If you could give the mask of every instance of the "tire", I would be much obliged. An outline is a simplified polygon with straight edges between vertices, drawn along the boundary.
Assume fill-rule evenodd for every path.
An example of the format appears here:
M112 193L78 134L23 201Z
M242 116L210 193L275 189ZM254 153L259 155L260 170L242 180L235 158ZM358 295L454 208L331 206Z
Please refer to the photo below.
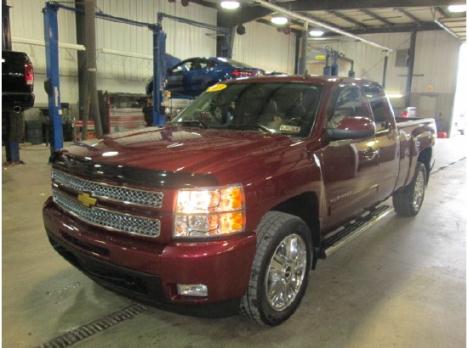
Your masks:
M295 312L301 301L307 287L309 273L311 265L312 251L311 233L305 222L296 216L276 211L270 211L262 219L257 230L257 249L253 264L247 291L241 301L240 313L245 316L263 326L275 326L286 320ZM267 296L267 289L272 290L275 286L281 295L289 291L290 298L280 296L277 292L277 297ZM296 258L287 256L288 244L291 249L295 244ZM282 261L273 263L273 256ZM283 266L282 262L288 264Z
M427 173L425 165L422 162L418 162L416 167L415 174L410 184L394 193L393 196L393 205L397 215L408 217L417 215L422 205L424 199L427 180Z

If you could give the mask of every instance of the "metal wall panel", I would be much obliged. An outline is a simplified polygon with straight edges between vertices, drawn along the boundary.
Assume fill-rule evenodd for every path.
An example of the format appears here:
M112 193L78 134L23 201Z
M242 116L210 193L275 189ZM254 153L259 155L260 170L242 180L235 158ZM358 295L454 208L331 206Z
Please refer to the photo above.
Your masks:
M433 91L439 93L453 93L455 88L456 70L459 42L443 31L422 31L417 33L415 63L413 85L413 93L427 92L429 84L433 86ZM343 52L355 61L355 69L357 77L372 79L381 82L383 69L384 53L369 46L359 44L352 41L341 41L323 44L319 46L328 46ZM389 56L387 76L387 89L395 92L404 93L407 68L395 67L396 51L398 49L409 49L410 33L381 34L362 35L367 38L389 47L395 49Z
M382 83L383 69L385 54L380 50L370 46L358 43L352 40L344 39L338 41L327 42L315 41L310 41L309 46L318 47L329 47L344 53L346 57L348 57L354 60L354 69L357 77L373 80ZM397 33L395 34L382 34L362 35L363 37L383 45L391 48L395 50L389 56L387 70L386 91L393 93L404 93L405 81L406 68L395 67L396 49L402 49L409 48L409 43L410 37L409 33ZM348 71L342 71L339 75L346 75Z
M460 43L444 31L422 31L417 33L415 55L414 73L412 87L412 105L417 106L423 116L433 116L442 113L448 123L451 112L456 85L457 63L459 47ZM340 39L340 41L327 42L311 41L309 45L313 47L323 47L328 46L344 53L348 57L354 60L356 77L364 78L382 82L384 53L374 48L351 41ZM363 37L394 49L389 55L386 86L387 93L405 95L407 67L395 67L396 49L408 49L410 42L410 33L389 33L387 34L379 34L363 35ZM395 98L391 100L396 110L401 110L404 106L404 98ZM437 100L433 107L426 107L424 98L429 95Z
M143 93L145 84L152 76L152 58L137 58L121 56L102 52L103 48L123 52L127 52L152 57L152 32L145 28L141 28L112 22L97 20L98 78L99 83L98 88L114 92L128 92ZM98 7L105 13L146 22L157 22L157 12L161 12L209 24L216 25L216 10L193 4L183 8L179 3L170 3L164 0L157 1L139 0L98 0ZM175 22L170 19L163 19L163 28L167 35L166 52L182 59L198 56L214 56L216 52L216 36L213 31Z
M439 31L430 31L418 32L416 42L416 50L413 86L413 93L425 93L429 92L438 93L446 93L453 94L455 91L459 49L461 43L443 30Z
M246 31L244 35L235 35L233 51L233 59L240 61L255 67L261 68L268 71L274 71L286 73L294 73L295 41L295 34L292 33L288 35L278 32L276 28L259 22L251 22L246 24L245 23Z
M123 24L104 21L98 19L96 25L98 88L114 92L144 93L145 83L152 77L152 35L150 30ZM165 0L97 0L97 6L101 11L114 15L147 22L156 22L157 12L162 12L214 25L216 24L216 10L194 4L184 7L177 3L170 3ZM216 37L212 31L178 23L166 18L163 23L164 29L167 34L166 52L181 58L197 56L214 56L216 52ZM9 0L8 3L11 7L11 30L13 39L16 37L44 41L42 9L46 0ZM78 103L77 72L77 55L75 50L61 48L60 55L61 89L63 102ZM45 75L45 46L18 43L13 40L13 49L26 52L30 55L35 68L36 78L35 88L36 106L46 105L47 99L43 86ZM67 43L76 43L75 16L72 12L59 10L59 41ZM142 55L149 57L144 59L111 54L101 52L104 48L126 53Z

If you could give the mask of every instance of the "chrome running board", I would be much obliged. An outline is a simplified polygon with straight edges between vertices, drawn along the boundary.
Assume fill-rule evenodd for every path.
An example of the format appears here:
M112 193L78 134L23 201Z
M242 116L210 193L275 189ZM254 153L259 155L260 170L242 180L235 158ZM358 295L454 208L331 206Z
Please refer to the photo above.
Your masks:
M330 256L347 243L355 239L367 230L373 226L379 221L390 213L391 213L393 209L387 205L383 205L371 210L334 231L331 236L325 239L322 244L322 255L325 257Z

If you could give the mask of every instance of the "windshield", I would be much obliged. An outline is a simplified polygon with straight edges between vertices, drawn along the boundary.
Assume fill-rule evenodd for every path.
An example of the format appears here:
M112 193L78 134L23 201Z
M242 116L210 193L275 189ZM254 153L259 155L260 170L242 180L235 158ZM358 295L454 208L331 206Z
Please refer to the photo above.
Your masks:
M308 135L314 120L320 96L321 86L302 83L246 83L244 84L218 84L211 87L198 98L170 123L175 124L189 124L207 128L248 130L253 130L304 137Z

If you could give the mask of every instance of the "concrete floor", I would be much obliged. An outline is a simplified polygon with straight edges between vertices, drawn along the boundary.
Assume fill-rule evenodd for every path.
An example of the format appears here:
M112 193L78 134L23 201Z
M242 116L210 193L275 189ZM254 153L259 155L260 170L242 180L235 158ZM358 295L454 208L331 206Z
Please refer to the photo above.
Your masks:
M270 329L260 329L237 316L221 319L203 319L179 315L149 307L146 311L103 332L78 343L76 347L160 347L243 347L247 346L290 347L465 347L466 334L465 329L465 282L466 160L444 167L464 156L459 150L467 147L462 136L454 139L439 142L437 149L438 168L443 167L431 179L423 209L416 218L398 218L392 213L371 229L318 265L318 269L314 271L305 297L297 313L281 326ZM50 192L48 153L44 146L23 146L21 155L26 165L3 168L3 347L32 347L129 305L132 301L101 288L67 263L52 250L45 236L41 219L41 205Z

